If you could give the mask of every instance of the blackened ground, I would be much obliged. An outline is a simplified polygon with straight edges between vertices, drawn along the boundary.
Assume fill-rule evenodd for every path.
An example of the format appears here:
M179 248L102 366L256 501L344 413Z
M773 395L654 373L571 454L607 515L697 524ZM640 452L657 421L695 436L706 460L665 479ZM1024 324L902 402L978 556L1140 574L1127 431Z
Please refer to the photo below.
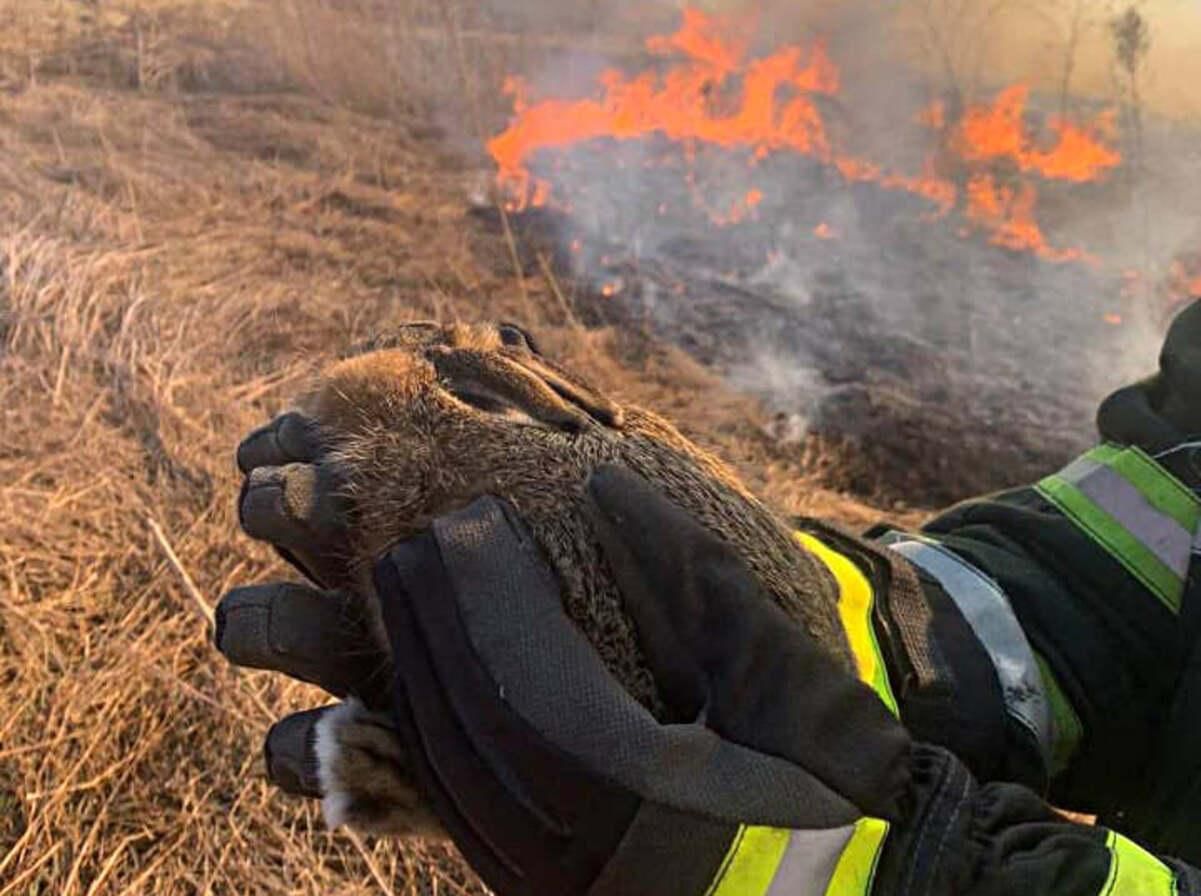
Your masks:
M868 184L849 186L814 162L794 158L757 177L789 188L767 194L751 220L719 229L681 199L675 172L645 174L637 208L588 206L590 215L533 209L514 216L514 230L532 266L536 250L547 252L574 292L577 309L591 320L646 329L678 345L763 401L777 416L776 437L793 444L826 485L870 498L928 507L1039 478L1067 461L1094 439L1093 416L1098 400L1155 357L1130 351L1135 329L1113 317L1131 317L1116 275L1101 264L1057 263L990 245L986 235L967 231L956 213L937 219L925 201ZM689 213L675 216L673 203Z

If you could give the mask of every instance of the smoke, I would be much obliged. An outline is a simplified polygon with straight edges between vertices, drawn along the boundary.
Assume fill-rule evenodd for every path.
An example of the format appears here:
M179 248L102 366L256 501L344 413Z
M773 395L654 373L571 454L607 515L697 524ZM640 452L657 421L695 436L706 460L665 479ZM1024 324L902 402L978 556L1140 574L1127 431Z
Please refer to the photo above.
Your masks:
M1153 367L1169 298L1158 287L1177 252L1201 245L1195 214L1201 163L1187 107L1173 104L1180 78L1162 76L1180 41L1168 31L1201 25L1201 13L1139 5L1152 27L1136 136L1127 130L1133 100L1115 73L1107 6L1070 0L1036 9L957 0L955 17L936 0L707 4L725 11L742 7L748 57L761 57L790 44L810 53L816 39L825 46L841 77L837 94L812 97L829 137L841 152L915 179L944 162L945 140L921 116L937 100L953 116L1015 81L1032 85L1031 116L1045 134L1051 117L1065 112L1091 118L1110 106L1118 113L1113 141L1127 161L1093 183L1038 182L1037 220L1053 247L1081 247L1086 261L1055 262L996 245L998 232L983 229L958 207L948 214L914 191L878 176L857 181L816 154L781 150L758 154L697 139L676 144L659 135L569 143L538 154L530 168L558 200L557 239L576 276L727 375L732 384L759 397L798 435L810 428L862 436L869 430L847 415L846 389L864 389L870 414L899 417L951 408L963 423L1005 439L1024 426L1042 468L1090 439L1092 408L1105 392ZM603 69L662 73L670 62L639 49L643 39L679 24L675 5L622 2L590 6L588 16L493 0L496 15L546 30L585 27L591 38L542 58L522 72L531 99L594 96ZM1020 189L1001 179L997 194L1019 195Z

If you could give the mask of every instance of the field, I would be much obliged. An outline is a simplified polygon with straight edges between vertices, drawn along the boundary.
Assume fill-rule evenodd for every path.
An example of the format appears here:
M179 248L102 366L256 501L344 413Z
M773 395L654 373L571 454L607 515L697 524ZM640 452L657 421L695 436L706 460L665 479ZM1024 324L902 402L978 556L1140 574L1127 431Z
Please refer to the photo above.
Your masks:
M1091 441L1090 409L1105 391L1152 365L1166 314L1201 288L1201 157L1194 79L1201 18L1176 0L1001 2L954 0L807 0L803 3L699 0L693 11L759 8L761 29L787 46L688 45L677 32L657 55L643 38L670 33L681 18L677 1L541 4L499 0L0 0L0 896L123 894L475 894L483 891L447 845L376 842L324 829L316 807L277 794L259 768L262 736L277 717L325 701L310 687L230 668L210 645L211 608L230 587L292 574L270 551L238 533L234 447L244 433L281 411L323 364L348 346L408 319L519 321L535 332L544 348L622 401L655 408L736 467L755 491L785 510L865 526L882 518L913 525L943 501L1039 475ZM816 121L860 156L799 147L801 131L734 138L746 158L654 124L636 141L601 132L507 172L552 180L557 206L498 189L487 140L521 118L502 86L508 73L536 73L534 88L588 85L605 63L688 82L705 114L682 125L762 124L736 86L711 83L704 52L800 77L797 59L815 59L810 33L830 33L846 90L818 66L795 121ZM1153 24L1148 44L1115 42L1114 16L1131 9ZM692 175L701 170L725 193L701 209ZM590 135L598 109L584 101L569 124ZM880 7L895 11L896 46L881 43Z
M478 157L449 141L441 122L454 115L485 131L501 112L482 99L514 53L539 52L538 44L486 38L468 6L393 4L381 13L364 3L75 3L68 0L0 0L0 895L469 893L478 888L445 847L380 844L324 831L314 807L283 798L265 782L258 767L261 738L274 717L321 701L319 693L266 674L237 674L211 648L205 612L233 585L289 574L270 552L237 533L233 449L241 434L278 412L318 365L351 342L408 318L523 320L551 349L624 400L656 407L738 466L756 489L790 510L867 523L877 511L808 482L799 457L767 437L768 412L725 386L684 354L636 330L584 325L549 269L517 276L504 232L469 214L467 198L484 171Z

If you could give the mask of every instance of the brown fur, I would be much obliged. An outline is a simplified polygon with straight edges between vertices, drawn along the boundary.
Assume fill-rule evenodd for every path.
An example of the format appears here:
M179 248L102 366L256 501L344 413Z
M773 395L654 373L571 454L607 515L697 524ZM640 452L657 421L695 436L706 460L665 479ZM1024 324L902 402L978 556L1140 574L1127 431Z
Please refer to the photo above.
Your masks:
M774 600L850 667L849 653L837 619L837 587L820 563L800 549L783 522L747 491L729 468L687 440L667 421L638 407L621 408L577 378L544 359L520 331L510 327L417 324L404 327L391 339L329 368L322 382L302 403L302 409L319 422L346 483L352 506L351 538L354 563L361 572L391 543L424 529L433 518L487 493L509 500L527 522L563 586L565 608L622 683L646 705L657 705L651 682L613 582L598 554L583 507L583 486L590 472L603 462L621 463L644 477L736 548Z
M352 698L328 712L317 725L316 749L325 817L332 828L344 824L361 831L382 835L407 836L442 836L441 827L416 787L405 750L387 714L372 712Z

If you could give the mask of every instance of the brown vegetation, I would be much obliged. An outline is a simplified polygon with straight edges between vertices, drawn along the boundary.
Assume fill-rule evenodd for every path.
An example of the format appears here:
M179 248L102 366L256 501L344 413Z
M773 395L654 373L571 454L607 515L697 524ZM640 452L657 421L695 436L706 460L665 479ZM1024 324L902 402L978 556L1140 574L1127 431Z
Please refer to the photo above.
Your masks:
M808 485L792 459L773 448L759 410L675 352L638 333L584 328L551 275L516 277L503 236L475 223L465 210L472 163L446 155L431 109L487 118L479 98L512 48L471 34L470 3L389 4L385 27L356 15L353 3L127 2L0 0L0 648L0 894L219 893L255 894L464 893L479 889L446 848L363 842L323 830L315 808L278 796L258 772L260 739L274 717L322 700L320 693L271 675L236 673L211 649L204 612L232 585L290 574L266 549L239 535L232 510L237 481L231 452L241 434L279 410L322 358L401 319L510 318L529 322L548 346L614 394L659 409L736 465L754 488L795 510L866 523L873 511Z

